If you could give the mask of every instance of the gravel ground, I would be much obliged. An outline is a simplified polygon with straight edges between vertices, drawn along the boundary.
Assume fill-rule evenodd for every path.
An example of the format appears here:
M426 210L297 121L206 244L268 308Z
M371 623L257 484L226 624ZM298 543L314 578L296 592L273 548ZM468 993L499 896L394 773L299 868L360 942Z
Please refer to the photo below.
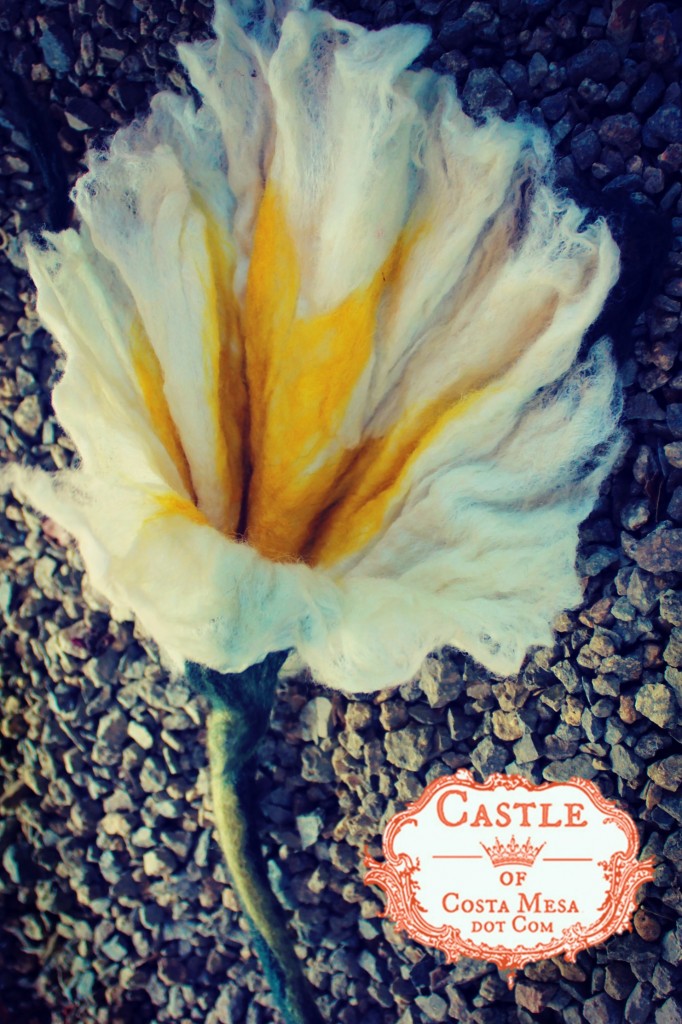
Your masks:
M277 893L292 910L300 948L324 1015L340 1024L560 1022L567 1024L681 1024L682 1007L679 869L682 865L680 714L682 690L682 370L679 358L682 287L682 118L679 81L682 10L674 3L608 2L368 0L355 9L351 0L329 8L371 27L406 20L430 23L434 36L423 62L455 76L470 111L493 105L507 118L525 111L546 124L559 153L560 178L658 209L673 229L659 284L633 330L634 348L624 364L632 448L583 532L578 565L586 580L585 607L559 617L555 646L535 652L517 679L494 680L454 651L428 661L419 679L370 700L347 701L295 676L282 685L273 723L261 750L262 833ZM0 1023L109 1024L185 1021L260 1024L277 1020L213 837L204 748L206 707L179 682L169 685L153 645L128 622L113 621L88 586L78 554L55 523L43 522L10 498L0 498L1 725L0 866ZM380 917L384 897L363 884L362 849L378 857L384 823L432 779L462 766L524 774L535 781L591 777L606 797L619 799L637 823L645 853L656 857L655 880L643 888L632 931L580 954L575 965L556 959L526 966L511 993L493 966L471 960L446 967L443 956L406 940ZM59 371L60 356L34 318L34 297L16 241L18 231L62 217L53 188L49 207L40 156L15 124L12 71L58 135L67 177L74 180L85 146L139 114L157 89L185 87L173 58L176 41L206 37L212 9L201 0L5 0L0 15L0 186L0 445L2 458L53 468L68 464L73 450L50 414L49 390Z

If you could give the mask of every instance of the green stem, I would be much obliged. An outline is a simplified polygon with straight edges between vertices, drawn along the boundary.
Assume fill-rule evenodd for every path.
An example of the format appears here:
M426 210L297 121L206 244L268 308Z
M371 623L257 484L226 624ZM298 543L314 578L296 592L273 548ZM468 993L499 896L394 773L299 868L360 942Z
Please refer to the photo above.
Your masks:
M272 892L260 844L256 816L255 788L256 748L267 728L275 693L277 674L288 652L277 652L238 675L222 675L195 664L187 664L187 676L193 686L208 696L212 706L208 721L208 749L214 810L219 838L235 890L251 928L253 941L277 1004L287 1024L324 1024L315 1004L312 993L293 948L293 937L288 928L282 908Z

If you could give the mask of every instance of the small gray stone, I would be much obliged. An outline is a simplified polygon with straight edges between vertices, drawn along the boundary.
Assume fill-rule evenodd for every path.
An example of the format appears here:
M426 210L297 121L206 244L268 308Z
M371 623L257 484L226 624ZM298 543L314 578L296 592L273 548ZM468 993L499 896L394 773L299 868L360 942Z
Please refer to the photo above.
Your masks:
M630 602L637 610L646 615L653 610L659 598L660 593L655 584L653 577L648 573L636 568L631 574L627 590L627 597Z
M578 84L584 79L590 79L595 82L600 83L607 81L615 75L619 69L621 61L617 50L613 44L607 40L594 40L583 50L567 59L566 65L569 79L573 84Z
M682 871L682 830L677 830L668 836L663 847L663 854L675 867L677 871Z
M501 745L494 742L490 737L486 735L478 744L471 753L471 760L473 767L477 769L484 778L494 772L502 772L510 759L508 751Z
M667 461L675 468L682 468L682 441L676 441L665 445L664 447L664 451Z
M672 994L677 991L681 973L679 969L661 960L656 966L652 978L652 983L658 998L664 998Z
M376 981L381 982L384 980L384 970L374 954L369 949L365 949L360 954L358 958L359 966Z
M132 721L128 724L127 731L128 736L143 749L148 750L152 748L154 744L154 739L150 730L138 722Z
M431 708L442 708L456 700L462 694L465 685L461 674L438 658L428 658L425 662L420 673L419 680L420 686L428 701Z
M674 724L676 716L675 699L671 690L664 683L645 683L640 688L635 699L635 707L638 712L663 729Z
M362 732L370 726L372 722L372 706L365 702L357 701L348 704L345 715L347 732L351 734ZM353 756L358 757L359 755L346 743L346 747ZM364 742L362 739L358 737L360 742L360 751Z
M618 1001L622 1001L626 999L632 991L635 980L627 963L620 961L614 961L606 966L604 985L604 989L607 995Z
M212 836L210 829L204 829L201 833L194 849L194 860L198 867L205 868L208 863Z
M565 689L570 693L575 693L581 690L581 679L574 665L570 661L566 660L557 663L552 667L552 671L557 678L561 681Z
M99 720L97 731L97 739L112 749L120 749L124 743L128 732L128 724L127 719L123 711L118 708L115 708Z
M657 574L682 570L682 529L672 528L668 524L663 524L655 529L637 544L634 549L633 556L639 567L649 572Z
M682 1000L675 996L671 996L655 1011L655 1024L682 1024Z
M333 782L335 775L330 753L322 751L319 747L308 745L303 748L301 759L301 774L304 780L319 783L329 783Z
M647 774L656 784L667 790L675 792L682 783L682 755L672 755L656 763L649 766L647 770Z
M618 1003L605 992L602 992L586 1000L583 1007L583 1011L585 1019L590 1024L620 1024L621 1020L621 1011Z
M620 516L621 522L624 528L633 532L639 529L647 523L650 517L651 513L650 507L648 501L644 499L640 499L629 503L621 510Z
M142 765L139 778L141 786L145 793L153 794L161 791L165 789L167 784L167 773L160 762L156 758L149 757L145 759Z
M513 750L515 759L520 765L530 763L537 760L540 754L533 738L530 732L526 732L514 745Z
M165 876L171 873L177 866L177 860L173 853L169 850L161 848L146 851L143 857L143 866L145 874L149 877Z
M500 73L502 78L511 89L518 99L527 99L530 95L530 89L528 77L528 72L525 66L517 61L508 59L502 67Z
M682 791L678 790L675 794L665 792L662 796L658 804L659 808L664 811L677 821L682 826Z
M463 984L482 977L490 973L492 968L488 963L475 959L464 956L458 959L455 964L450 967L448 974L450 982L455 985Z
M38 42L43 54L45 64L60 75L66 75L72 68L75 56L73 42L70 34L64 27L58 24L47 24L45 16L39 16L37 20L42 29Z
M660 594L660 613L662 618L667 622L674 626L682 626L682 594L676 592L671 590L667 590Z
M650 1024L651 1019L650 1015L653 1003L653 988L651 984L645 981L638 981L631 993L625 1004L624 1017L627 1024Z
M533 981L518 981L515 987L514 992L517 1005L533 1014L538 1014L547 1008L557 989L556 985Z
M108 959L114 962L119 963L130 957L130 950L123 936L116 932L100 946L101 951L106 955Z
M535 52L528 63L528 78L530 87L534 88L541 83L548 73L548 62L544 55L539 52Z
M581 752L574 757L562 761L552 762L543 769L543 778L547 781L564 782L575 776L580 778L591 779L595 777L597 771L592 762L592 758Z
M34 579L36 584L43 593L49 595L53 594L55 590L54 574L59 564L55 560L47 555L38 559L35 564L34 571Z
M478 68L471 71L463 90L462 97L463 103L468 113L474 116L481 116L486 109L493 109L503 117L513 115L515 108L515 101L511 91L496 71L491 68Z
M679 965L682 961L682 919L678 919L675 929L672 929L666 933L663 939L661 948L664 959L668 962L674 965Z
M135 831L130 837L132 843L139 849L149 849L156 845L157 841L154 836L152 828L148 826L142 826Z
M515 741L521 738L524 733L524 724L520 718L517 710L507 711L497 710L492 713L492 718L493 732L496 737L504 741Z
M428 996L417 996L414 1001L428 1021L443 1022L448 1019L448 1004L444 998L437 993L432 993Z
M660 139L670 143L682 143L682 112L677 104L663 104L646 122L645 143L647 138L656 140Z
M39 399L36 394L32 394L25 397L19 404L13 414L13 419L17 427L26 435L30 437L36 437L42 425L43 417Z
M641 656L631 655L613 655L603 659L600 667L602 673L608 674L607 678L611 680L613 676L628 682L634 682L642 676L642 663ZM615 688L606 692L616 696L619 691L620 687L615 679L609 684Z
M663 656L666 663L674 668L678 668L682 667L682 629L678 627L674 627L671 632L668 644L666 646Z
M155 819L164 818L174 820L182 817L186 810L186 804L181 800L165 797L161 797L154 800L148 800L147 805L151 811Z
M188 858L194 844L194 834L180 829L165 829L160 832L160 839L164 846L174 854L180 862L185 862Z
M644 768L644 763L640 758L635 755L625 746L618 744L611 749L611 763L614 773L624 780L631 781L637 779L641 774Z
M599 157L601 150L601 144L597 133L592 128L588 128L574 135L571 141L571 152L580 170L587 170Z
M640 125L636 115L632 113L624 113L605 117L599 129L600 139L604 144L617 147L625 157L631 156L639 147Z
M316 843L321 833L324 822L322 811L316 810L306 814L296 816L296 822L301 840L301 845L304 850Z
M302 728L302 739L317 742L329 736L329 730L333 705L330 699L322 696L318 696L307 702L301 711L299 718Z
M432 726L411 724L402 729L386 734L384 738L384 744L387 760L397 767L417 772L434 754L436 747L436 731Z

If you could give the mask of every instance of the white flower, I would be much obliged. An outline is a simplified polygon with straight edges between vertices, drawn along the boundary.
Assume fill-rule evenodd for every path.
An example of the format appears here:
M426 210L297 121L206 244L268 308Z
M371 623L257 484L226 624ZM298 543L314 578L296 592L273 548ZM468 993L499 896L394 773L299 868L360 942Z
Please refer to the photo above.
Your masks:
M621 448L615 369L604 340L579 362L580 345L618 275L618 251L603 220L584 226L582 212L551 186L551 158L545 134L528 123L472 122L462 111L452 82L427 70L405 71L429 40L424 27L402 25L372 33L318 10L292 10L280 26L218 2L214 41L180 47L180 57L204 103L166 93L157 96L148 119L116 134L107 153L90 154L90 169L74 189L80 228L49 236L28 252L40 316L66 353L66 370L53 395L56 414L80 452L81 467L54 475L13 471L14 487L75 535L94 587L136 616L175 666L189 659L223 672L239 672L271 651L294 647L321 682L349 691L370 691L409 679L429 650L448 644L464 649L497 673L516 672L528 645L548 642L554 613L581 601L574 564L578 529Z

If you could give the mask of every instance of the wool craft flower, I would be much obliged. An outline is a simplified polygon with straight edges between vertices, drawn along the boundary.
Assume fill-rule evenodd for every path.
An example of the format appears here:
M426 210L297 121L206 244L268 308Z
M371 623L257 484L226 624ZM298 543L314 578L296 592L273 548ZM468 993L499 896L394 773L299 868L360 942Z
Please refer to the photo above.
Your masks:
M619 273L618 251L604 220L593 220L553 187L551 151L544 133L526 121L475 123L462 112L453 83L427 70L408 70L429 39L427 29L403 25L372 33L318 10L217 2L214 41L180 47L180 55L200 100L164 93L154 99L150 116L117 133L105 151L93 153L73 193L79 225L27 247L40 316L66 353L66 368L54 392L54 411L79 450L80 466L53 475L12 468L4 481L75 535L93 586L154 636L168 661L209 698L208 741L215 820L229 869L275 998L288 1024L322 1024L263 863L253 797L257 745L268 723L279 668L293 647L323 684L364 693L409 679L430 650L447 644L463 648L498 674L517 671L528 645L547 642L554 613L581 600L574 562L578 530L622 447L616 374L606 338L582 353L583 342Z
M545 134L528 121L476 123L463 113L453 82L428 70L408 70L429 39L426 28L404 24L373 33L319 10L291 9L282 20L218 0L214 40L178 48L200 102L165 92L154 99L150 116L117 133L106 150L89 154L89 169L73 190L79 225L27 248L40 316L66 353L66 369L53 394L56 415L79 449L80 467L54 475L14 470L14 488L75 535L94 587L136 618L177 668L189 660L222 673L238 673L273 651L295 648L319 681L348 691L368 692L409 679L429 651L446 644L462 648L497 673L516 672L528 646L549 641L552 615L581 601L574 562L578 531L621 447L617 377L605 339L581 357L581 343L618 275L618 250L603 219L589 222L575 203L552 187L552 157Z

